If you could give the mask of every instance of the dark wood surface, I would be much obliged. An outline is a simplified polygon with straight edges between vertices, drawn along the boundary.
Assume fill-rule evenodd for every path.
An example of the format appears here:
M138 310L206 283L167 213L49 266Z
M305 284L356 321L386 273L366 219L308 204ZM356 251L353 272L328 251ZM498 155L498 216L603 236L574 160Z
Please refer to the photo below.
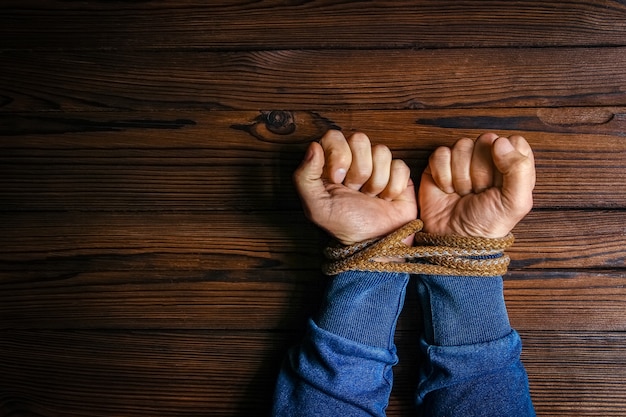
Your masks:
M248 51L115 50L5 51L0 57L0 66L15 69L2 76L6 86L0 97L5 111L62 110L173 110L193 109L214 110L276 110L365 109L369 110L507 107L626 106L626 48L549 47L545 48L411 49L357 50L336 49Z
M2 2L0 17L0 416L255 416L267 413L280 361L288 347L299 339L307 318L317 310L327 281L319 272L324 235L304 219L290 177L308 143L330 128L365 132L409 163L417 180L431 150L465 136L474 137L483 131L525 135L535 150L538 174L534 210L517 228L505 293L512 323L521 334L533 398L539 416L622 416L626 414L626 144L626 6L621 2L378 1L366 2L198 1L90 2L28 0ZM388 416L412 416L412 396L418 372L419 306L411 289L396 335L400 358Z
M147 2L80 2L28 0L5 0L2 5L1 28L0 48L25 49L120 49L124 48L153 49L208 48L216 49L245 50L320 48L350 49L355 48L429 48L495 46L515 47L524 46L622 46L626 35L626 6L620 1L602 0L588 2L573 0L553 2L521 1L478 1L432 0L415 2L407 1L337 1L327 0L293 1L270 0L258 1L240 1L220 0L207 3L200 0L166 0Z

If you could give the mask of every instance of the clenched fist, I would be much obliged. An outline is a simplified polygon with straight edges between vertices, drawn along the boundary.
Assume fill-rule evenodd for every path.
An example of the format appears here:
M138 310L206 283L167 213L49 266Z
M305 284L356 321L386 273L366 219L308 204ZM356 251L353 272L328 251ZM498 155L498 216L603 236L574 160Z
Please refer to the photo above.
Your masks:
M424 231L444 235L454 234L458 235L497 238L507 235L520 220L531 210L533 203L532 192L535 185L535 171L533 153L527 141L522 136L500 137L493 133L486 133L474 140L461 138L452 148L440 147L431 155L428 166L422 176L419 191L420 217L424 223Z

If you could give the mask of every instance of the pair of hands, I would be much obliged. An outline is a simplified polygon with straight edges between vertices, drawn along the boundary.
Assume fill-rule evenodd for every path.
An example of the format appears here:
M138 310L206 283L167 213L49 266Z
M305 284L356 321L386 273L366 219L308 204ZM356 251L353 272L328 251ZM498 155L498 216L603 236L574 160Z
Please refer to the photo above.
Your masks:
M342 244L349 245L365 240L386 235L418 217L418 203L409 168L402 160L393 159L390 149L383 145L372 145L368 137L361 133L356 133L346 139L340 131L331 130L318 142L311 143L303 161L294 174L294 181L308 218L336 238ZM430 157L428 166L422 175L418 193L420 217L424 224L424 231L436 234L487 237L496 238L505 236L532 209L532 193L535 183L535 171L532 149L522 136L500 137L493 133L486 133L473 140L465 138L458 141L452 148L440 147Z

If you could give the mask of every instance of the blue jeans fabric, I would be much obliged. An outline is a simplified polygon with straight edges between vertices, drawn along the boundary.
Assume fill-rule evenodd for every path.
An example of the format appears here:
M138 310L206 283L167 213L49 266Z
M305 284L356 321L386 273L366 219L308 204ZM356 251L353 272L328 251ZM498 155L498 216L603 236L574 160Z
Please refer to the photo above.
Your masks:
M422 348L426 354L427 360L418 386L416 402L421 416L446 417L462 416L469 417L494 417L498 416L523 417L535 415L529 393L528 379L525 370L520 361L521 341L518 334L513 330L509 335L494 341L463 346L431 346L422 340Z
M392 335L404 300L408 274L348 272L336 276L330 285L319 319L309 321L307 334L301 344L290 351L277 380L273 416L384 416L393 384L392 368L398 361ZM521 342L518 334L510 328L503 298L501 277L490 278L422 276L418 278L418 292L422 303L426 331L420 343L427 359L422 368L416 394L416 415L441 417L504 416L526 417L534 415L526 373L520 360Z
M354 342L321 329L314 322L310 321L307 335L300 346L290 351L278 379L273 412L274 416L329 416L337 417L360 416L384 416L393 382L392 366L399 362L395 350L373 347Z

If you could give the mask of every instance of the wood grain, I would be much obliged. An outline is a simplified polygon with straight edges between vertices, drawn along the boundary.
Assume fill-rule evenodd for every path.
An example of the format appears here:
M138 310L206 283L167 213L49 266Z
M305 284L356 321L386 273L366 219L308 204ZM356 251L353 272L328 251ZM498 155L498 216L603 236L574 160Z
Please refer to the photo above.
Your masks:
M519 272L513 275L523 279L509 279L505 281L505 297L512 325L520 331L533 331L556 330L563 331L626 330L626 319L623 313L623 307L626 295L623 285L626 278L626 272L622 271L609 273L588 271L584 273L562 272L549 273Z
M0 17L0 49L110 49L154 48L195 49L201 48L222 49L383 48L430 48L503 46L510 47L533 46L589 46L624 45L626 10L622 2L605 0L592 2L576 1L544 2L529 1L501 2L435 0L415 2L387 1L365 2L341 2L321 0L302 2L265 1L261 2L239 1L200 2L195 0L147 2L72 2L32 0L24 1L3 1Z
M166 269L240 270L252 268L305 269L319 267L320 235L300 213L281 212L263 213L138 213L134 214L114 213L1 213L0 218L4 231L0 238L0 244L4 249L0 256L0 264L3 270L26 271L66 271L74 264L77 271L101 267L105 270ZM530 214L515 230L517 241L510 251L514 267L551 268L624 268L626 211L595 212L591 217L587 211L543 212L536 211ZM558 234L553 230L558 224Z
M524 347L522 359L529 375L532 399L538 416L618 416L624 413L625 405L622 399L625 395L623 381L625 377L624 357L622 353L625 347L623 333L579 331L570 332L552 332L548 331L522 332Z
M81 272L55 271L26 271L18 275L7 271L0 274L0 328L87 329L91 328L114 329L157 329L161 328L239 330L301 329L306 319L317 312L327 280L317 269L297 270L257 270L252 274L246 270L160 270L100 271L101 266L94 261L96 270L85 269ZM520 330L595 330L626 331L623 306L626 301L626 276L623 269L605 271L512 269L506 277L505 294L512 323ZM408 317L417 317L418 306L416 300L409 300L406 308ZM419 323L405 318L399 328L415 328Z
M434 148L487 131L526 136L535 151L538 174L534 211L516 228L511 267L505 279L505 296L512 323L521 335L537 416L626 416L625 364L626 242L626 6L623 1L394 1L171 0L111 2L8 0L0 7L0 417L114 416L260 416L269 409L277 373L287 348L300 338L308 318L317 312L328 280L319 273L324 235L304 218L290 178L307 145L330 128L365 132L410 164L416 180ZM423 323L413 281L395 334L400 358L388 416L410 416L420 362L418 338Z
M254 279L247 273L242 272L235 274L229 271L172 271L86 272L73 276L63 275L24 279L17 283L5 282L7 276L3 277L0 313L0 328L88 329L92 328L113 329L157 329L270 330L303 328L307 319L317 312L327 280L317 271L266 272L260 270L254 272Z
M125 416L198 416L202 415L229 416L257 415L268 410L281 357L287 347L299 338L293 333L271 335L263 332L229 333L198 331L134 331L130 332L74 331L5 331L0 341L0 370L4 376L0 381L0 414L50 416L61 414L69 416L89 415L102 416L116 414L123 410ZM534 331L521 334L526 346L523 359L528 371L533 399L539 416L600 416L620 416L624 408L618 399L623 396L624 362L624 341L621 333ZM397 339L400 363L395 369L394 389L387 416L404 416L412 414L412 400L419 363L417 359L417 335L412 332L398 332Z
M494 130L503 135L523 134L534 148L538 173L535 208L626 208L626 137L626 108L550 108L398 111L310 112L273 111L157 112L135 114L108 112L45 114L0 114L0 210L175 210L298 210L300 206L290 176L300 160L309 141L318 140L329 128L341 128L347 134L358 129L368 133L373 142L384 143L412 166L414 178L417 182L429 155L437 146L453 144L456 139L466 136L473 138L486 131Z
M19 69L5 72L0 79L0 110L5 111L45 111L209 109L254 110L272 108L296 110L359 109L377 110L392 109L474 108L500 107L626 106L626 52L622 47L606 48L572 48L387 50L294 50L233 52L123 51L6 51L0 55L0 67ZM354 68L369 68L355 77Z
M172 332L152 333L136 331L132 332L4 332L0 342L0 369L4 376L0 384L0 415L73 416L109 416L121 413L127 416L216 416L251 415L268 410L271 400L272 388L285 342L284 336L277 337L268 333L230 334L203 332Z

